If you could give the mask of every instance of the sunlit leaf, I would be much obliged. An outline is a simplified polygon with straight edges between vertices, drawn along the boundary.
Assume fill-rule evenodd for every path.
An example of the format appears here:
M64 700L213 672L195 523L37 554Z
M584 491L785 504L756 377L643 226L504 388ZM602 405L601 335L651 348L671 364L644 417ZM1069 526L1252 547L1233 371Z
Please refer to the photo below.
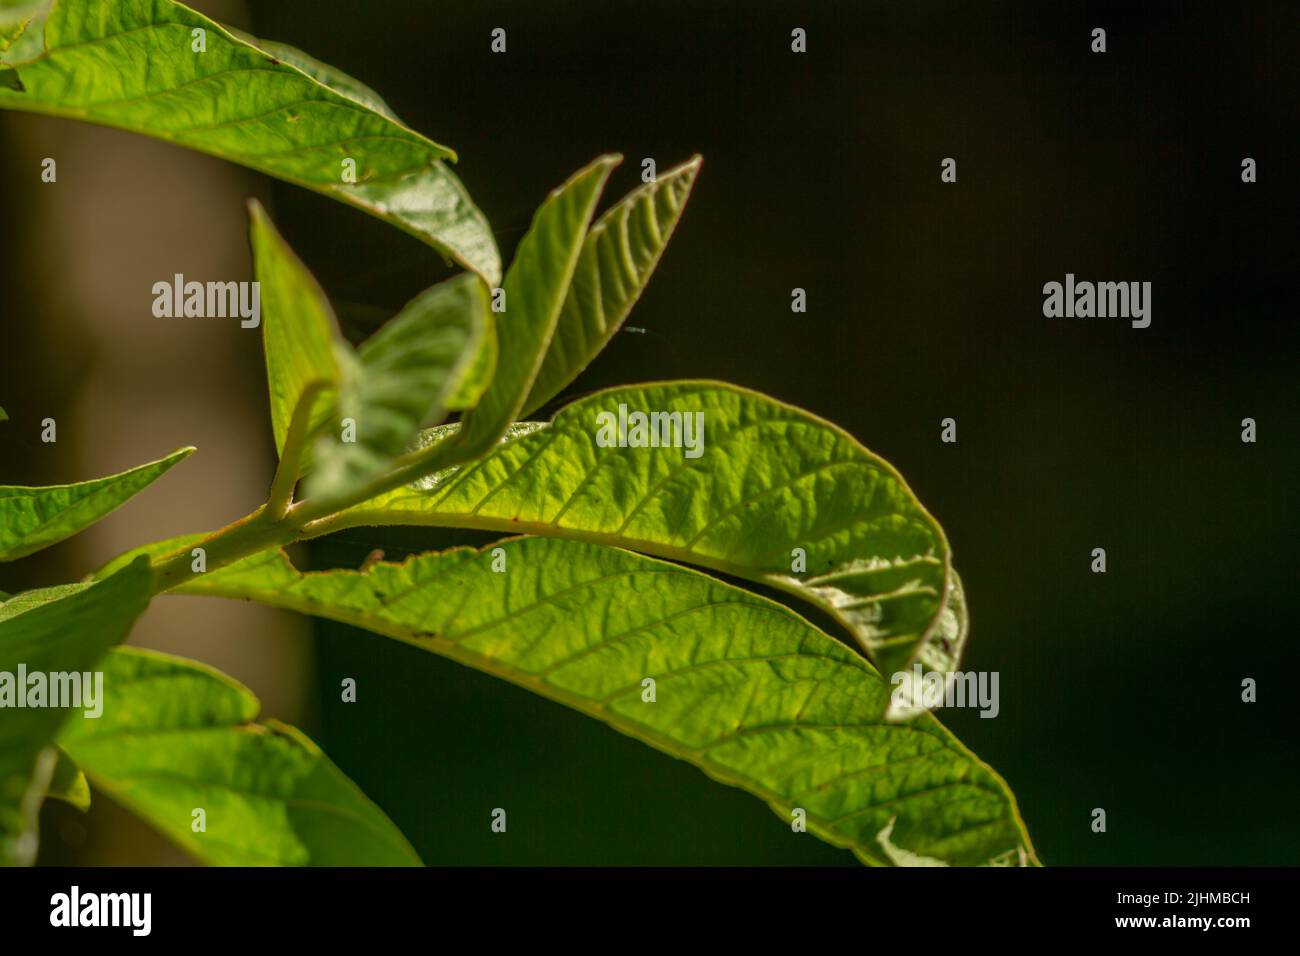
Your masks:
M0 486L0 561L9 561L27 555L70 537L99 520L132 497L194 451L191 446L177 450L164 458L112 476L74 484L36 487Z
M463 393L464 383L481 373L480 353L489 337L487 290L476 276L463 274L424 291L355 352L346 346L335 349L341 373L337 406L331 424L321 432L313 449L313 470L307 481L308 495L329 498L345 494L379 473L406 450L422 426L435 424L445 419L451 399Z
M157 653L122 647L110 654L104 663L106 698L100 719L73 718L59 737L60 746L85 772L94 787L140 815L170 839L202 861L221 865L418 866L418 856L389 819L301 732L275 721L255 723L260 704L245 687L204 665ZM203 811L203 829L196 830L195 809Z
M474 528L564 537L614 545L746 578L786 591L826 611L854 635L885 674L908 669L914 660L938 671L955 670L966 634L965 609L951 571L945 535L895 470L841 429L809 413L748 390L713 382L679 382L609 389L562 408L552 424L505 443L481 460L390 492L346 512L332 527L403 524ZM636 435L633 415L645 413L649 425ZM652 438L658 447L635 447Z
M805 811L808 830L874 864L898 861L889 848L958 865L1023 863L1032 860L1032 851L1007 786L927 713L905 724L881 719L891 688L859 655L776 603L673 564L598 545L538 538L515 538L479 551L468 549L418 556L400 564L378 562L361 571L298 572L280 551L260 555L186 583L181 592L257 601L366 628L459 661L578 710L767 801L788 826L796 809Z
M0 863L31 864L36 853L36 814L58 767L58 753L49 745L67 719L83 713L74 705L87 704L85 679L112 645L122 641L151 598L152 574L147 561L141 558L102 582L29 592L22 601L12 598L0 606L0 769ZM37 706L31 697L44 682L43 702ZM17 707L19 694L24 695L25 706Z
M473 457L492 447L519 414L530 387L549 346L595 205L612 168L621 160L616 156L602 156L551 193L536 213L531 227L522 240L504 281L505 311L494 315L499 344L495 375L457 437L461 458Z
M454 153L399 122L359 82L299 55L284 60L282 48L262 49L184 5L166 0L59 0L46 16L39 15L3 57L18 89L0 87L0 107L84 120L148 135L235 162L355 206L408 232L495 285L500 277L500 259L488 223L444 161ZM345 179L349 160L355 164L355 183Z
M522 412L526 416L549 401L577 377L618 331L655 269L688 200L702 161L698 156L635 190L601 216L588 232L552 340Z
M337 388L339 374L334 349L339 336L333 311L320 285L284 241L259 203L250 201L250 235L256 278L260 284L263 338L273 428L277 450L282 453L292 419L305 395L314 397L315 413L307 412L307 431L324 420Z

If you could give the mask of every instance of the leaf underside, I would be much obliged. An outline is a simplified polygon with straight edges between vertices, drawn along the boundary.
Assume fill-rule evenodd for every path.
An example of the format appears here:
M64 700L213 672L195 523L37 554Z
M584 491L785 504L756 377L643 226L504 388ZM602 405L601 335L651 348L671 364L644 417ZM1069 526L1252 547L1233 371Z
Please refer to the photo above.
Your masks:
M824 610L845 626L886 675L905 670L916 660L935 670L955 671L966 635L965 606L955 588L945 536L894 469L840 429L804 411L742 388L715 382L678 382L616 388L600 392L560 409L551 424L526 431L474 463L443 472L378 497L345 512L333 528L393 524L473 528L564 537L611 545L715 570L779 588ZM662 447L635 447L637 435L605 432L612 444L601 447L602 412L618 422L619 409L679 417L649 420ZM703 422L699 457L687 457L687 447L665 447L688 440L686 426ZM807 570L794 571L795 549L803 549Z
M702 160L698 156L632 192L602 215L587 233L550 345L521 413L525 417L544 405L574 380L616 334L649 280L689 198Z
M463 274L425 290L355 352L342 343L336 350L341 370L334 421L319 435L313 450L313 471L307 482L307 495L328 498L344 495L378 475L407 450L422 426L443 421L453 398L463 392L466 381L483 372L478 358L489 339L487 290L476 276ZM345 435L341 424L349 420L355 433Z
M552 338L594 208L612 168L621 160L616 156L602 156L551 193L536 214L528 232L524 237L503 283L506 311L496 316L496 329L499 341L496 373L474 409L467 416L465 426L455 438L461 459L473 458L492 447L518 416Z
M463 549L417 556L402 564L377 563L362 571L298 572L279 550L258 555L185 584L181 592L251 600L360 626L456 660L574 708L764 799L788 822L795 807L806 811L809 830L875 864L895 859L877 837L888 828L890 846L955 864L1015 864L1033 857L1006 785L928 714L902 724L881 719L891 689L861 657L779 605L689 570L617 549L570 541L527 537L501 541L493 552ZM647 677L655 681L655 702L643 699ZM505 560L506 573L494 573L490 565L498 557Z

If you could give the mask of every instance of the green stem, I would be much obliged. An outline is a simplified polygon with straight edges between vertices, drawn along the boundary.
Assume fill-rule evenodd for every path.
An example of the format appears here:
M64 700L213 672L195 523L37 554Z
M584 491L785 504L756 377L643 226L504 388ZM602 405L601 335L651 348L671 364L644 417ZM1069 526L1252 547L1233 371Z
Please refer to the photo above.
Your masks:
M297 465L292 466L294 480L281 478L287 454L273 483L272 502L186 549L157 559L155 563L155 594L176 588L206 572L219 569L255 553L325 533L329 520L348 508L460 462L463 453L454 448L454 435L434 445L398 459L393 469L350 494L333 499L317 500L308 499L291 505L276 506L276 488L282 496L285 484L291 490L296 479ZM204 552L204 571L194 571L193 548L202 548Z
M293 492L298 479L303 455L310 432L311 421L317 395L328 386L328 382L321 380L308 383L303 389L290 422L266 507L266 511L275 519L283 518L292 502Z

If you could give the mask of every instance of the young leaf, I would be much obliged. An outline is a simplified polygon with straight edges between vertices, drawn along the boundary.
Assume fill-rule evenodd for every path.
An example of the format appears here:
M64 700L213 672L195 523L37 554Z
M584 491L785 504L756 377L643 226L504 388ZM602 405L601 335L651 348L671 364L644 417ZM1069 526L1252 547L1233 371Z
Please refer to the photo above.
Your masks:
M445 417L449 400L462 393L464 383L480 370L479 356L488 335L488 303L486 289L476 276L463 274L424 291L354 353L344 346L336 350L342 370L335 421L318 436L313 455L313 471L307 482L308 495L329 498L344 495L377 474L406 450L422 425L436 424Z
M254 723L261 705L245 687L204 665L158 653L122 647L105 659L105 711L99 719L73 718L60 736L59 745L86 773L94 787L136 812L177 844L204 862L221 865L419 866L419 857L389 819L302 733L278 722ZM195 810L202 810L203 829L197 827Z
M35 816L57 766L57 755L49 745L71 712L67 706L53 706L55 688L81 687L84 678L110 647L124 639L133 623L149 602L153 580L148 561L141 558L100 583L48 589L0 604L0 699L5 701L0 727L0 863L31 864L36 852ZM38 707L28 695L44 685ZM27 705L16 706L20 693ZM89 705L82 689L81 703Z
M784 590L823 609L850 631L886 675L908 669L915 659L936 670L955 670L965 633L965 609L953 592L948 545L942 531L893 468L834 425L804 411L739 387L712 382L680 382L618 388L596 393L560 410L551 425L503 444L479 461L388 493L352 508L328 525L329 530L364 525L403 524L477 528L594 541L713 569ZM639 436L632 433L633 413L657 414ZM653 435L657 445L695 441L698 448L633 447Z
M279 234L259 202L250 200L250 237L256 278L260 284L263 313L263 337L273 428L277 451L283 453L294 415L305 395L314 395L314 408L305 412L308 432L325 420L339 376L333 345L340 338L332 308L319 284Z
M172 0L57 0L47 17L35 19L4 57L22 90L0 88L0 106L92 122L140 133L230 160L355 206L412 234L494 285L500 278L500 258L487 222L442 160L455 157L452 151L411 130L377 105L358 83L322 67L306 72L299 57L290 62L235 35L210 19Z
M528 233L524 236L504 281L505 311L496 317L499 348L496 373L457 437L459 456L463 459L473 458L492 447L518 415L549 345L596 204L610 172L622 157L610 155L600 157L551 193L537 212Z
M35 552L72 536L108 514L192 453L195 449L187 446L159 460L116 475L75 484L39 487L0 486L0 561L10 561Z
M702 159L698 156L634 191L600 217L587 234L549 349L521 413L525 416L542 407L570 383L615 336L648 281L681 216L699 170Z
M483 339L476 362L467 372L456 393L449 398L446 404L447 411L465 411L476 406L491 383L495 375L499 353L499 346L493 316L489 313L486 317Z
M784 607L693 571L616 549L569 541L518 537L479 551L465 549L415 557L401 564L378 562L364 570L299 573L281 551L258 555L184 584L181 592L253 600L366 628L433 651L599 718L622 732L701 768L712 777L760 796L788 823L795 807L806 811L808 830L872 863L893 863L889 847L959 865L1025 862L1034 858L1013 798L1002 781L928 714L902 725L881 720L891 689L862 658Z

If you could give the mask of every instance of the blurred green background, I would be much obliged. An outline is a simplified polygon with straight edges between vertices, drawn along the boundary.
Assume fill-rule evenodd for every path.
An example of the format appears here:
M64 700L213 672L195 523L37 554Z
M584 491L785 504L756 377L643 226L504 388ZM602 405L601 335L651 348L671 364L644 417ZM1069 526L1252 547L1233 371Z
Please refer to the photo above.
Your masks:
M710 376L758 389L836 421L897 466L950 535L974 621L966 668L1001 672L1001 714L947 713L945 723L1010 782L1044 863L1051 864L1293 864L1299 862L1296 636L1300 334L1294 320L1297 37L1288 5L1013 5L733 2L250 2L197 4L261 35L293 44L373 85L407 123L460 152L459 172L509 257L546 192L601 151L625 153L609 198L635 186L643 156L665 169L699 151L705 165L682 223L631 324L569 393L637 380ZM326 622L291 660L264 656L292 623L279 616L225 625L244 656L221 663L298 721L396 822L430 864L852 864L851 856L796 833L758 801L575 713L412 648ZM287 238L334 298L347 333L360 339L445 271L430 251L392 228L318 196L198 158L168 187L126 207L120 176L87 193L65 235L115 216L120 236L157 234L198 191L261 195ZM253 486L213 526L255 506L273 460L256 341L230 326L224 352L203 351L163 392L146 390L129 421L107 419L98 432L156 430L159 411L179 438L198 420L218 444L158 535L196 529L185 509L235 478ZM147 284L133 291L122 332L90 355L42 330L59 272L28 247L0 263L9 298L0 400L20 424L57 387L73 400L87 372L119 350L184 348L150 333ZM1121 320L1044 319L1041 286L1069 272L1083 279L1153 282L1152 327L1137 331ZM391 557L491 536L391 530L350 532L312 545L302 560L316 567L355 564L376 547ZM78 825L59 809L48 823L47 860L112 860L98 816ZM13 182L29 150L4 150L6 247L44 214L39 188ZM243 275L249 271L239 204L187 241L215 244ZM137 150L137 189L176 149L97 130L113 148ZM23 459L13 480L72 480L109 469L53 478L45 449L1 439ZM37 141L69 125L23 118L0 127L0 145ZM84 559L67 549L25 574L85 573ZM43 247L102 261L131 253L101 245ZM157 278L179 270L180 243L155 252ZM167 631L184 653L187 604ZM1092 27L1108 29L1108 53L1089 53ZM942 158L958 160L958 184L939 182ZM939 442L942 418L958 420L958 444ZM508 810L508 834L489 832L492 808ZM1259 182L1240 183L1242 157L1258 160ZM790 313L790 289L807 289L808 313ZM790 53L792 28L808 30L808 54ZM488 51L493 27L507 29L508 53ZM1107 549L1108 573L1089 572L1092 548ZM358 703L339 702L344 677L358 679ZM1258 421L1258 444L1239 441L1243 417ZM1259 703L1240 702L1244 677L1259 681ZM147 505L122 534L142 541ZM1092 808L1106 808L1108 832L1090 831Z

